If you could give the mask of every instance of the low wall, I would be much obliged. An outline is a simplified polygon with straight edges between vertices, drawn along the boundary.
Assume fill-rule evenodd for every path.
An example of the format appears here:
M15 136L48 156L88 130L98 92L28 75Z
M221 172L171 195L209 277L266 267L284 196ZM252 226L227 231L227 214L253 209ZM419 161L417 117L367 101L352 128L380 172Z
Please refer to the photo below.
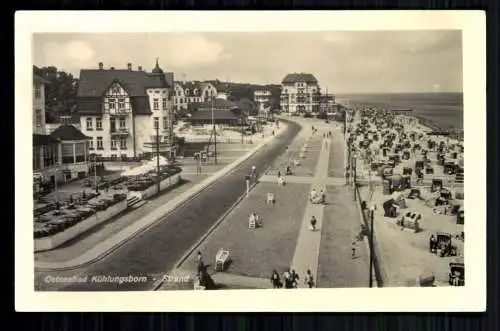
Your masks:
M138 197L140 199L146 199L156 194L157 194L157 185L155 184L143 191L129 191L129 195ZM160 192L166 189L178 184L180 182L181 178L181 173L178 173L160 182Z
M35 252L43 251L53 249L85 232L91 228L101 223L105 222L114 216L124 211L127 207L127 200L123 200L103 211L99 211L95 214L65 230L48 237L36 238L34 244Z

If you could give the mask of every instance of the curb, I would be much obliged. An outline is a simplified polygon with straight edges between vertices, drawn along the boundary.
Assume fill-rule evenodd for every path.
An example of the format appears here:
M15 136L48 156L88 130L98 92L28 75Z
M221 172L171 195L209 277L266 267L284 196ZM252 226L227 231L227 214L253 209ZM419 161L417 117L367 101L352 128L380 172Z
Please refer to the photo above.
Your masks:
M181 266L188 258L208 237L225 221L227 217L241 202L247 195L246 193L243 193L224 213L201 237L196 243L191 246L175 264L174 269L179 269ZM153 285L153 291L158 290L163 284L165 280L161 280L154 284ZM249 192L260 182L258 181L250 185Z
M219 171L220 177L214 179L217 173L205 180L208 182L202 185L203 182L200 183L201 188L189 196L182 200L170 210L160 216L157 217L151 222L125 238L104 252L98 255L94 258L87 261L70 266L50 268L52 267L43 267L37 268L35 263L35 272L58 271L67 271L81 268L94 263L106 257L130 241L136 238L154 226L163 219L168 216L212 186L226 176L235 171L238 166L255 154L274 139L280 136L282 133L274 135L265 140L260 145L256 146L245 155L240 158ZM230 209L234 208L232 205Z

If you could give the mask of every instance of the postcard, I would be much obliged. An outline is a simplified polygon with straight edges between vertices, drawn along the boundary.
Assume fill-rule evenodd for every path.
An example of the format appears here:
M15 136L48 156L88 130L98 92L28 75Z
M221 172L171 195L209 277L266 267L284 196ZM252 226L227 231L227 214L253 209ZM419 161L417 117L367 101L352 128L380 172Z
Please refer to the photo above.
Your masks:
M16 188L15 277L16 309L20 311L415 311L484 311L486 307L486 96L485 13L480 11L433 11L117 12L39 12L17 11L15 25Z

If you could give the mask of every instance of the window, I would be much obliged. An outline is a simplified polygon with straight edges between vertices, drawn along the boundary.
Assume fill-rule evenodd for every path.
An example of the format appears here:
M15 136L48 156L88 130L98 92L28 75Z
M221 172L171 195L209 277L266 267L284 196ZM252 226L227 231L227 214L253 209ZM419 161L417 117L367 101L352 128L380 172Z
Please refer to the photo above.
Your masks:
M166 129L168 128L168 119L169 118L165 117L163 119L163 128Z
M115 99L110 98L108 102L109 102L109 109L113 109L114 111L115 107Z
M38 109L37 109L35 113L36 114L35 121L36 126L41 126L42 124L42 110Z
M118 141L114 139L112 139L111 142L111 150L115 150L117 149Z
M40 97L41 99L41 84L36 84L35 87L35 98L39 99Z
M115 94L116 95L120 94L120 90L119 86L115 86L117 85L113 86L112 90L112 94Z
M103 146L103 139L104 138L100 137L95 138L97 139L97 148L98 150L102 150L104 149Z
M159 128L159 119L158 117L154 117L154 128L155 130Z
M89 150L93 150L94 148L93 140L94 139L88 141L88 148Z
M153 99L153 109L155 110L159 110L159 104L158 99L154 98L156 99Z
M167 108L167 100L168 99L164 98L162 100L162 109L166 110Z
M102 118L96 118L96 130L103 130L102 125Z
M119 110L123 110L125 107L125 100L124 98L120 98L119 100L118 98L118 106Z
M120 129L125 129L126 127L126 122L125 118L120 118L119 121L119 125Z
M86 124L87 130L93 130L93 123L92 118L87 118L86 120Z
M122 150L126 150L127 148L127 142L126 138L121 138L120 141L120 149Z

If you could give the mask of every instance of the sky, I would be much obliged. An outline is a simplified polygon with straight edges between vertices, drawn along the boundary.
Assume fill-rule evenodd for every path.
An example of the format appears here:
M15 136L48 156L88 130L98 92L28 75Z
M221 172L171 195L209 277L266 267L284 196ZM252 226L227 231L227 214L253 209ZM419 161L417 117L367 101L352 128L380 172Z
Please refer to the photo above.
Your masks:
M435 92L462 92L462 31L442 30L394 31L259 32L159 33L39 33L34 35L34 64L38 66L52 65L78 76L80 70L97 68L99 62L103 62L105 67L125 68L130 61L135 69L139 65L149 72L154 67L156 57L164 71L174 72L175 80L204 80L215 79L244 83L267 84L279 84L287 73L298 72L312 73L318 80L322 90L337 94L366 93L412 93Z

